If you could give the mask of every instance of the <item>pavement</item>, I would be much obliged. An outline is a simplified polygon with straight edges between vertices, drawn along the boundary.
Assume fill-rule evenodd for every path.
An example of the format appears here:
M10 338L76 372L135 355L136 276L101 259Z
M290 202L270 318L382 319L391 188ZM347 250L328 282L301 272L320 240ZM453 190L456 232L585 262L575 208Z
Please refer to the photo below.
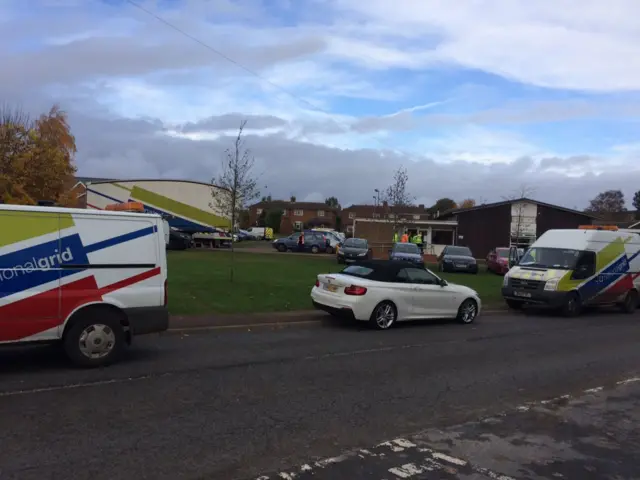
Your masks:
M100 370L72 369L55 347L7 348L0 350L0 446L0 479L9 479L249 479L326 478L336 480L363 478L480 479L540 478L615 479L640 478L640 439L634 428L640 418L640 348L640 316L597 312L574 319L546 316L484 315L472 326L441 322L405 324L384 333L333 321L290 327L271 327L167 333L138 339L122 363Z

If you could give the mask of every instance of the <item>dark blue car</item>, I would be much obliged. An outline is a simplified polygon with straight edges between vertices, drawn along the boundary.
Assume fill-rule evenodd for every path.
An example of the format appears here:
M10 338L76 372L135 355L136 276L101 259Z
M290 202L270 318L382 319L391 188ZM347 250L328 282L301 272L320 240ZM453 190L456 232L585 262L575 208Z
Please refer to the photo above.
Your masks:
M291 251L296 252L300 251L306 253L330 252L331 248L324 234L319 232L305 231L304 234L304 243L301 250L298 242L300 235L299 231L287 237L276 239L272 244L273 248L281 252Z
M414 244L410 243L396 243L390 251L389 254L389 260L395 260L408 261L416 264L424 267L424 260L421 252L418 246Z

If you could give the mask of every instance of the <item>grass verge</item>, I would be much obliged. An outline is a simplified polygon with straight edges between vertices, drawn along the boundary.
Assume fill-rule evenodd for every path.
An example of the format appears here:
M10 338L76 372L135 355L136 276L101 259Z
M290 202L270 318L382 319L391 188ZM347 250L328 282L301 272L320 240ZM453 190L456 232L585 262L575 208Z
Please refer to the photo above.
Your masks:
M235 254L235 278L233 283L229 283L229 274L231 266L231 254L226 252L170 251L168 255L169 289L169 304L170 312L177 315L249 313L311 309L309 293L317 274L338 272L344 267L336 263L334 255L322 258L311 258L293 254ZM500 304L502 278L493 274L482 272L477 275L448 273L442 275L447 281L469 286L477 291L486 306Z

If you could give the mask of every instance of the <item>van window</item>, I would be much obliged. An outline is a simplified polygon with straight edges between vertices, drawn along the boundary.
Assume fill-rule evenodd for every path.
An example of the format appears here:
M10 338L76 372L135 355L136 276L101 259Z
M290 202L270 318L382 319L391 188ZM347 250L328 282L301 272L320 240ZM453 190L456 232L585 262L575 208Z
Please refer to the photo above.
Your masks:
M544 247L534 247L529 249L521 259L518 265L525 267L549 268L567 270L573 270L582 251L571 249L554 248Z
M590 277L595 274L596 266L596 257L595 252L589 251L582 251L578 257L574 270L573 279L585 279Z

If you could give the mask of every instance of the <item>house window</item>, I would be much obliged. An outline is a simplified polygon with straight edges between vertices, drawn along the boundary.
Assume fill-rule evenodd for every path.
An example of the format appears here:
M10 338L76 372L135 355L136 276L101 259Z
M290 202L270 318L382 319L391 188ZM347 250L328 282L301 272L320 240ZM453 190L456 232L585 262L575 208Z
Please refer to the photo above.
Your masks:
M373 218L376 219L380 218L380 214L378 213L373 213Z
M302 230L303 228L303 222L299 221L295 221L297 222L294 222L294 229L297 230Z
M256 211L259 216L263 211L264 210L260 208L259 207Z
M349 215L349 219L355 219L356 217L356 216L355 212L350 212Z
M319 217L323 217L325 216L325 212L324 210L320 210L317 212L317 216Z
M348 227L347 225L347 232L352 233L353 231L353 226L349 225Z
M288 212L285 208L282 213L283 216L287 216L288 214Z
M413 219L415 220L419 220L420 219L420 215L413 215Z
M303 216L303 210L297 209L298 210L294 210L294 216Z

